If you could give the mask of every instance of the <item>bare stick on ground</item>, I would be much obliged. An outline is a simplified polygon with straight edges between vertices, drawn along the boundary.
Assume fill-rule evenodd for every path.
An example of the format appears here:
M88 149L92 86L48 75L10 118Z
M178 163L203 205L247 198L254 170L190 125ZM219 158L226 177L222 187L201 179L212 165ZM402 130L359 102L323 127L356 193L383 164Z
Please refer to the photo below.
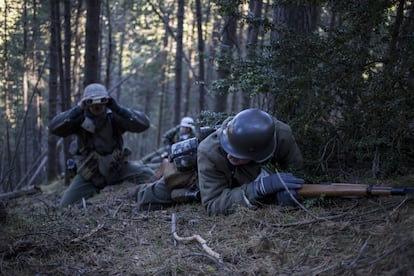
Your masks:
M176 219L176 215L174 212L171 219L172 223L172 232L173 236L176 241L185 241L183 242L190 241L194 241L194 240L201 244L202 247L205 252L209 255L215 258L220 262L222 262L222 258L220 254L211 249L207 244L206 240L203 239L200 235L196 234L193 235L188 237L181 237L177 234Z

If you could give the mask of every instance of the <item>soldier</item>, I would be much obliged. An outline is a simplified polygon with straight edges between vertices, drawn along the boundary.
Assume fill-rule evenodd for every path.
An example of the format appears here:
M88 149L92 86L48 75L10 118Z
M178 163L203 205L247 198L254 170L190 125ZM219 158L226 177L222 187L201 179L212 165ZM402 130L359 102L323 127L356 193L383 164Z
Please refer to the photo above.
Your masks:
M167 131L162 137L162 142L164 146L170 146L176 143L190 138L195 137L195 132L194 120L190 117L183 117L181 120L180 124L173 128Z
M138 133L144 131L149 128L150 124L149 118L142 112L130 109L118 104L108 93L105 87L98 83L93 83L86 86L83 96L78 105L69 110L63 112L54 117L49 124L49 129L52 134L63 137L76 134L77 148L75 154L77 172L70 185L64 194L60 203L61 207L76 203L83 198L89 198L108 185L117 184L125 180L130 180L137 184L143 183L152 177L154 173L150 168L127 160L131 151L123 147L123 140L122 136L126 131Z
M144 163L159 163L163 161L163 159L167 158L169 153L170 153L170 149L173 144L196 136L196 132L195 128L194 121L191 117L183 117L180 124L170 129L162 135L162 142L163 146L155 151L148 154L144 156L141 160Z
M304 180L296 177L291 173L283 172L268 171L263 168L278 167L284 171L301 171L303 167L303 158L289 126L259 109L245 109L232 118L226 119L222 127L200 143L197 154L198 162L198 182L202 203L209 214L229 214L238 206L245 206L254 209L264 203L273 203L283 205L294 205L295 203L289 194L296 195L295 189L300 188ZM285 185L289 189L290 193L285 189Z
M138 191L138 204L141 209L149 208L153 209L171 205L176 201L182 201L200 198L203 205L210 215L231 213L238 206L245 206L251 208L256 208L264 203L274 203L282 205L293 205L294 201L291 197L304 181L288 172L265 171L264 167L269 168L277 166L284 171L294 170L300 172L303 168L303 158L289 126L259 109L246 109L234 116L226 119L220 128L208 136L198 145L197 154L197 183L198 189L194 189L194 184L183 176L183 180L188 181L189 189L182 189L172 190L170 185L164 177L152 184L147 184ZM170 179L180 179L176 175ZM290 191L285 190L285 185Z

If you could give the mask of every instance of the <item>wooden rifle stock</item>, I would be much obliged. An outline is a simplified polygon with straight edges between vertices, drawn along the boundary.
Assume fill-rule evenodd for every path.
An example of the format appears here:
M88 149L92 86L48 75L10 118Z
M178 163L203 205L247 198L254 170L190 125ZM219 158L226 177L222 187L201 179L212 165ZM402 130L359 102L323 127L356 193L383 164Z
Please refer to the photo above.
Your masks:
M305 198L310 197L314 197L325 196L329 197L352 196L360 196L371 195L380 196L397 195L401 195L414 194L414 187L384 187L361 184L337 183L332 183L330 184L302 184L302 188L297 190L298 195Z

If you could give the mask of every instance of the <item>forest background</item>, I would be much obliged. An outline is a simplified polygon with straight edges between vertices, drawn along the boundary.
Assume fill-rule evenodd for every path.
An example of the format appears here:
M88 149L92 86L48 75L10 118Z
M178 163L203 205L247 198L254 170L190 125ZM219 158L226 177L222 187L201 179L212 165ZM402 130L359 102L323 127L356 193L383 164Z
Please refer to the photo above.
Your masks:
M305 159L309 178L349 179L360 177L378 178L406 174L414 165L414 6L412 1L371 1L367 0L345 1L237 1L211 0L146 1L80 0L23 1L1 0L0 5L0 111L0 191L13 191L29 185L45 183L63 175L71 138L62 139L48 134L48 121L58 113L76 105L86 84L101 81L121 104L147 113L153 125L147 132L126 136L126 145L133 150L135 160L159 147L162 133L176 125L183 116L192 116L212 125L219 124L223 115L233 114L245 108L256 107L265 110L291 126Z

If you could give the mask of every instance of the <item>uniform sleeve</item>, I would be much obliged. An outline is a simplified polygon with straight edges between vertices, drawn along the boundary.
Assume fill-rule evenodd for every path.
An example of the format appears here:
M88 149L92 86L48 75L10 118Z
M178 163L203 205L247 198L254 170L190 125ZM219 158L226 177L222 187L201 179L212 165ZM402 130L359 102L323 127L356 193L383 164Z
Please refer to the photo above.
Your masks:
M174 137L176 134L178 130L178 127L175 127L168 130L168 131L163 134L162 138L162 142L164 146L169 146L173 144L174 142Z
M84 114L80 108L77 106L69 110L63 112L55 116L49 123L49 131L53 134L61 137L65 137L75 133L79 130L84 119Z
M303 171L303 157L301 152L297 144L291 129L288 125L283 124L283 126L279 127L277 133L277 149L273 158L273 161L277 163L283 170L289 169L293 169L299 172Z
M114 120L117 125L123 132L127 131L137 133L142 132L146 130L150 127L150 121L148 116L143 112L124 107L121 107L121 112L113 112L113 116Z
M228 168L227 162L225 162L224 157L220 157L224 160L211 160L211 153L206 149L202 147L199 147L198 154L198 176L200 193L203 206L205 207L209 215L228 214L234 211L239 206L254 207L247 198L247 194L252 190L252 184L250 183L237 187L231 188L230 182L231 180L231 172Z

